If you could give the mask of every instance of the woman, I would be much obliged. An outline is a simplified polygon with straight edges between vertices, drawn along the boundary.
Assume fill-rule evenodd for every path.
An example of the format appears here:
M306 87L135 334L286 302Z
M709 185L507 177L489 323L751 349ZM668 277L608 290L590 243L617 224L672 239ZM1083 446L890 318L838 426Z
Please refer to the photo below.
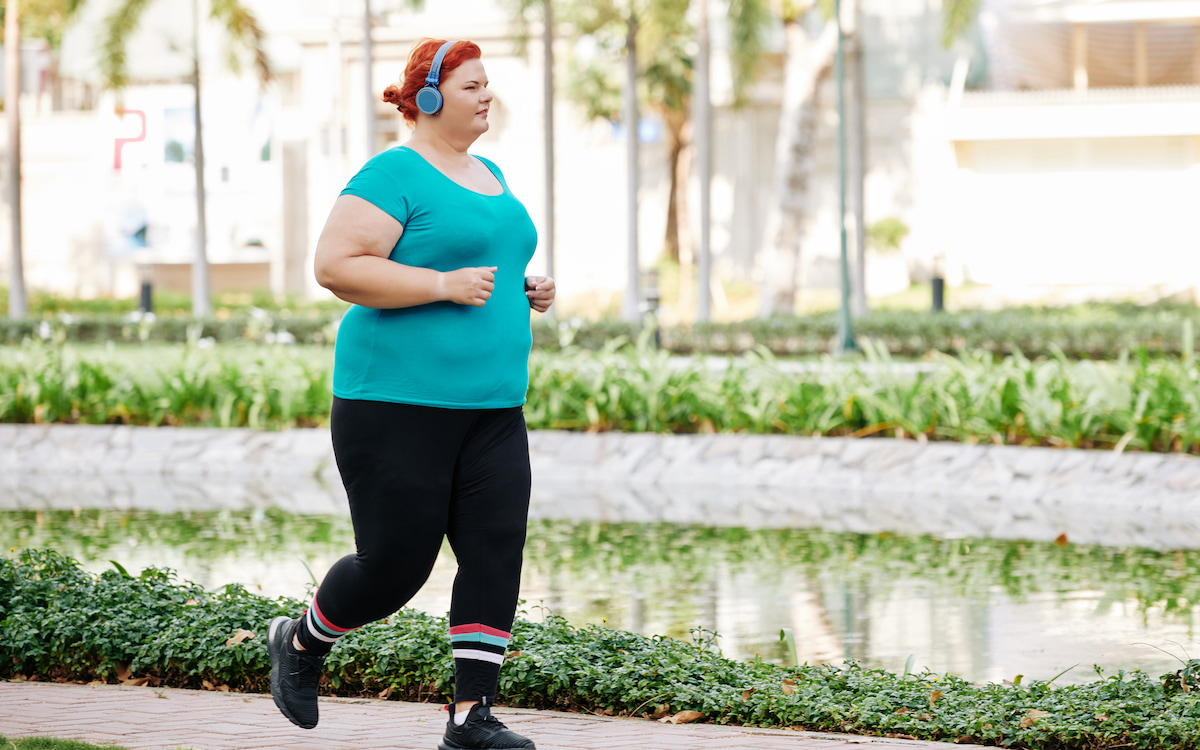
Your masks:
M371 158L337 198L316 247L315 274L319 283L352 304L339 327L335 353L331 430L336 461L348 494L357 551L332 565L307 612L296 620L280 617L270 624L271 688L277 706L294 724L309 729L317 724L317 689L324 655L341 636L364 624L387 617L406 604L427 580L445 535L458 560L450 614L450 633L455 661L455 700L440 749L533 748L533 743L507 729L489 714L517 603L530 489L528 442L523 416L531 342L529 308L545 313L556 296L552 278L523 275L537 242L534 225L494 164L467 151L487 129L492 96L476 44L423 39L411 52L400 87L390 86L384 95L414 128L410 141Z

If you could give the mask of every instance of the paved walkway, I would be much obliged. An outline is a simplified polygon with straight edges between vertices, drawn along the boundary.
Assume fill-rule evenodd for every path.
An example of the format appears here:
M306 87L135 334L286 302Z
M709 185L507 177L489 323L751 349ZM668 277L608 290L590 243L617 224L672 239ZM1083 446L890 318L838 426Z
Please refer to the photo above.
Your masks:
M0 736L11 738L42 736L115 744L134 750L174 750L181 747L203 750L434 750L441 736L447 713L439 705L372 700L321 699L321 725L308 731L293 727L276 709L270 696L142 687L0 682ZM904 740L699 724L670 725L648 720L502 708L495 711L510 728L535 740L539 750L696 750L845 750L854 746L866 750L919 750L950 745Z

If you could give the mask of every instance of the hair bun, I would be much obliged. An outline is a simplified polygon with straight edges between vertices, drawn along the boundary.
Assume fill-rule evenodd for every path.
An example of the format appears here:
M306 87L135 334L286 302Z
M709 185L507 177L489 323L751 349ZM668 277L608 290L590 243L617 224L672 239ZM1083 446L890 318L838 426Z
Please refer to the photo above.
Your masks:
M383 101L397 106L398 108L401 103L401 92L399 87L393 84L388 86L383 93L382 98Z

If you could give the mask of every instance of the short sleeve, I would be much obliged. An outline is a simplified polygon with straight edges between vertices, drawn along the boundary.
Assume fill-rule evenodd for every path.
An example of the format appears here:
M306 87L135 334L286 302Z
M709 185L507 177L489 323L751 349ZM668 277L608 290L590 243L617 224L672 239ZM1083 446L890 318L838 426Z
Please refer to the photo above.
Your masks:
M405 187L403 158L397 150L392 149L373 156L350 180L342 191L342 195L353 195L371 203L404 225L408 225L412 207Z

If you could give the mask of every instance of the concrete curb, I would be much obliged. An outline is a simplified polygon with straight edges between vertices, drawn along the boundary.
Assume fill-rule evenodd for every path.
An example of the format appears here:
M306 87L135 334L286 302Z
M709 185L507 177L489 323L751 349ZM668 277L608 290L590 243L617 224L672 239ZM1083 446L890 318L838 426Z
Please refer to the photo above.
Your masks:
M1065 533L1072 542L1158 549L1200 549L1200 459L1190 456L935 443L879 438L862 439L740 435L675 435L534 431L529 433L534 483L532 517L613 522L661 522L750 527L817 527L832 531L913 534L1050 541ZM0 509L104 508L165 511L278 507L301 514L345 513L345 497L333 458L328 430L309 429L272 432L194 428L145 428L118 426L0 424Z

